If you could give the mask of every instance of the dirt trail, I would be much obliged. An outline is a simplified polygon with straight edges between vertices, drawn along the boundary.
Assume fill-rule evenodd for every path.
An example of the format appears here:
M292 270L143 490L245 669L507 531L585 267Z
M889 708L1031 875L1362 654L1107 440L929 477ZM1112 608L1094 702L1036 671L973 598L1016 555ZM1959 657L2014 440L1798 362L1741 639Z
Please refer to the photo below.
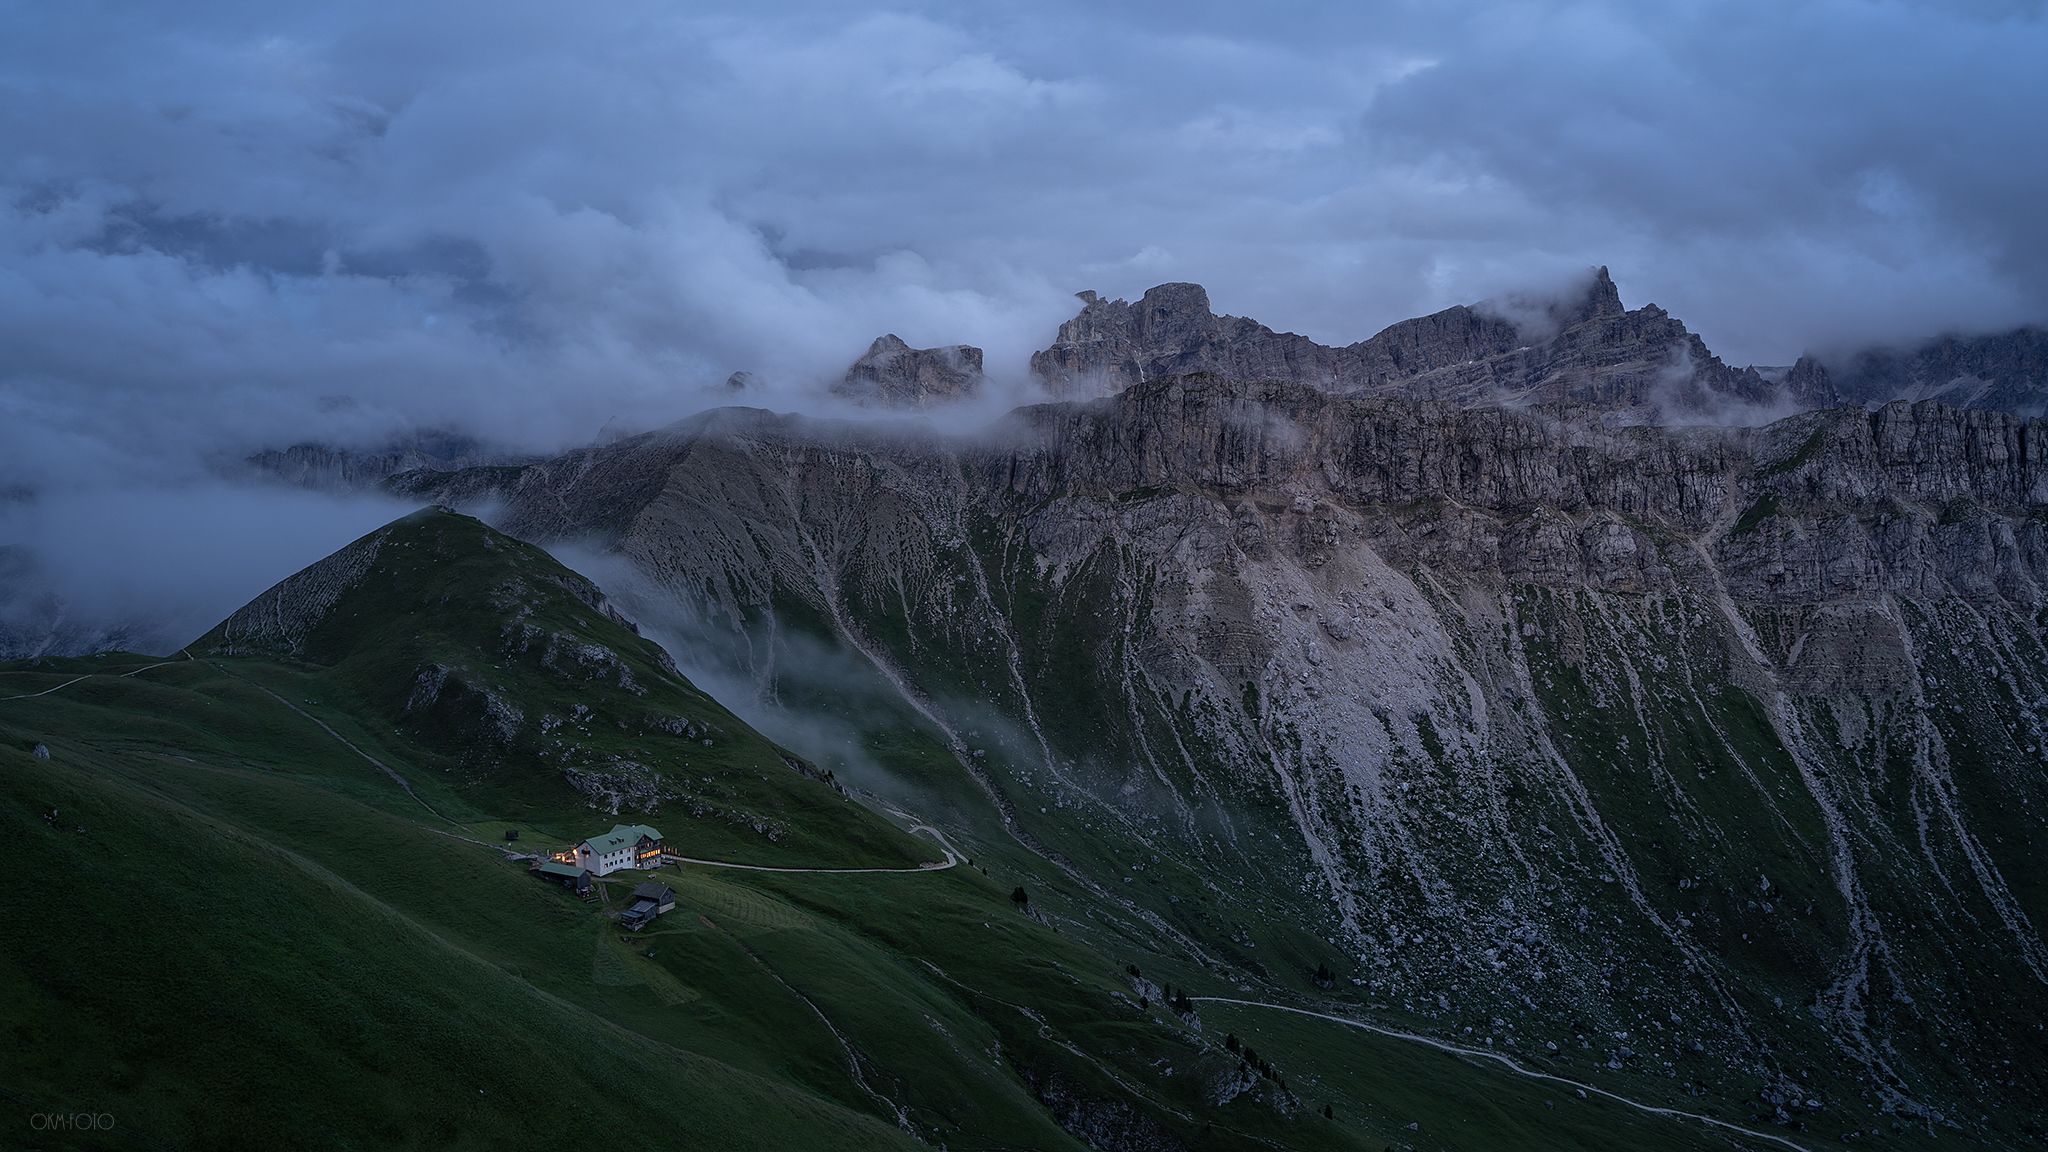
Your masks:
M176 658L146 665L117 675L108 673L87 673L39 692L0 697L0 702L35 698L48 695L85 680L98 676L111 676L115 678L130 678L142 672L180 662ZM184 660L192 660L188 653L180 653Z
M1694 1121L1751 1139L1771 1142L1799 1152L1811 1152L1806 1147L1782 1136L1749 1128L1712 1117L1676 1109L1642 1103L1592 1085L1528 1068L1511 1058L1497 1052L1460 1046L1422 1035L1384 1027L1353 1018L1273 1003L1214 996L1190 996L1191 1001L1221 1003L1286 1012L1332 1022L1392 1038L1425 1045L1449 1054L1492 1061L1523 1077L1550 1082L1574 1088L1588 1095L1597 1095L1649 1114Z
M416 793L407 778L344 737L327 724L270 689L209 661L209 665L224 674L242 680L321 729L330 737L382 772L423 808L438 819L451 824L456 822L442 815Z
M816 868L754 865L686 857L669 854L664 856L664 861L760 872L810 874L900 874L933 872L954 868L963 858L950 844L941 831L929 825L920 823L911 826L910 831L927 833L937 841L946 858L942 861L901 868Z

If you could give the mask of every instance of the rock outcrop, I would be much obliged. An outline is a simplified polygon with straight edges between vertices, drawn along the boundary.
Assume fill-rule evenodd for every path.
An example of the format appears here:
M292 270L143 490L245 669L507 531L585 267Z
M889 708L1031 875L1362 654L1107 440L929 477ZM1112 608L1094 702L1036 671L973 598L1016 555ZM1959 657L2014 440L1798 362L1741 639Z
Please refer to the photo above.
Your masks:
M302 653L312 631L327 623L334 606L366 577L375 563L392 528L388 526L363 537L272 586L228 618L193 646L230 655L264 652L293 656Z
M1805 408L1822 408L1839 406L1848 402L1819 361L1810 356L1802 356L1793 366L1782 370L1781 382L1789 399Z
M1814 394L1839 396L1845 402L1876 404L1896 399L1935 400L1961 407L2003 410L2031 416L2048 415L2048 328L2025 327L2002 333L1970 337L1946 335L1912 348L1868 348L1846 354L1803 357L1792 373Z
M391 474L418 469L452 470L496 463L513 464L529 462L533 457L492 447L461 433L438 431L407 435L378 446L358 448L311 441L256 453L239 461L223 465L221 470L235 477L251 477L317 490L342 491L373 487Z
M968 344L915 349L893 333L877 337L865 354L853 363L833 392L866 406L919 408L945 404L971 396L978 389L983 371L983 350Z
M1054 345L1034 355L1031 369L1056 396L1112 394L1141 382L1201 371L1242 382L1295 382L1338 393L1434 400L1464 405L1577 404L1641 420L1697 414L1728 415L1730 408L1776 404L1782 392L1757 371L1726 366L1684 324L1652 304L1630 312L1604 266L1581 291L1558 299L1458 307L1392 325L1367 340L1343 347L1328 347L1295 333L1278 333L1250 319L1212 314L1206 292L1196 284L1160 284L1134 303L1084 293L1081 313L1061 326Z
M1520 341L1513 323L1461 307L1397 324L1373 339L1342 348L1326 347L1298 334L1277 332L1248 318L1214 315L1206 291L1197 284L1175 283L1156 286L1135 303L1082 292L1083 310L1061 326L1054 345L1033 355L1031 369L1056 396L1111 394L1145 381L1198 372L1249 382L1287 381L1343 392L1375 390L1389 382L1457 363L1511 351Z

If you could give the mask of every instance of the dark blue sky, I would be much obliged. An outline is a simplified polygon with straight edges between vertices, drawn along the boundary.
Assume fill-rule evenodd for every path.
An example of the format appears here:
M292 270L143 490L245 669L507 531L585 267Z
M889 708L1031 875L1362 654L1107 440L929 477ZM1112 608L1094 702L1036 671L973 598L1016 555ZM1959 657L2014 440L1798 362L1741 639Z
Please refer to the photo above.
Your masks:
M1629 304L1662 303L1735 362L1785 363L1805 348L2048 319L2048 67L2041 4L1816 2L1015 3L890 6L665 0L337 3L0 0L0 546L24 544L77 619L149 624L178 644L277 579L404 509L384 502L225 484L211 473L253 449L312 439L371 444L406 429L454 425L540 449L667 421L714 401L733 368L754 369L772 406L803 406L882 330L922 343L980 342L1017 399L1027 352L1047 342L1083 287L1127 296L1166 279L1205 282L1218 307L1340 343L1442 305L1565 283L1606 262Z
M150 446L225 451L315 435L374 438L393 428L465 421L497 435L560 443L585 437L608 419L653 424L697 404L690 391L742 366L797 390L838 369L878 333L988 346L992 370L1018 372L1086 287L1125 295L1170 278L1205 282L1218 307L1338 343L1444 305L1563 281L1596 262L1612 265L1628 304L1662 303L1735 362L1785 362L1809 347L2048 319L2047 29L2040 4L1870 2L1238 4L965 3L890 7L637 0L397 4L0 2L0 483L131 469Z

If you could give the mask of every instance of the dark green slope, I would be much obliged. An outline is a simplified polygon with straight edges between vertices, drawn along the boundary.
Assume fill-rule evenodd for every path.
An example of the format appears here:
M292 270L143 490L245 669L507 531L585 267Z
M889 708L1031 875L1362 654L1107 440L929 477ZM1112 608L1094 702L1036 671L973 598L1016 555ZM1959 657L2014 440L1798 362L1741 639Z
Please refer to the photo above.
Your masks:
M1156 1003L1140 1006L1118 964L1078 946L1012 905L1008 887L970 867L918 871L942 852L869 811L688 685L579 576L470 519L433 511L401 521L282 585L170 662L122 656L0 669L0 826L23 866L0 894L2 1147L515 1148L601 1137L653 1148L1079 1148L1085 1139L1124 1148L1359 1147L1361 1138L1266 1084L1220 1108L1209 1086L1233 1075L1237 1060ZM785 867L906 869L845 875L669 868L681 905L642 935L622 934L608 917L625 888L592 905L534 880L500 848L505 828L544 848L610 825L569 777L620 773L625 762L651 792L600 794L599 801L655 799L654 821L689 855ZM35 1115L62 1111L112 1116L113 1130L53 1134L28 1126ZM439 700L421 703L421 670L446 669Z
M397 738L427 771L415 786L454 793L449 806L552 827L567 818L601 824L587 810L659 812L669 824L664 830L688 855L716 858L736 852L753 863L901 867L937 856L847 798L833 779L767 741L678 674L666 654L608 606L599 589L537 548L511 539L466 516L429 508L378 530L273 588L189 647L193 656L253 664L252 680L278 687L268 676L310 676L345 705L343 722L367 723L367 739Z
M415 828L263 770L201 769L66 748L53 762L31 761L11 746L0 754L0 834L36 859L38 883L13 885L1 900L10 929L0 953L0 1026L7 1033L5 1147L327 1148L536 1146L608 1131L655 1148L685 1132L714 1146L781 1148L828 1135L855 1148L910 1147L904 1135L848 1103L660 1040L630 1026L620 1005L560 995L542 975L554 950L588 956L592 926L524 877L452 842L437 850ZM33 1113L105 1114L112 1128L86 1136L37 1135L29 1126ZM289 826L334 828L332 854L289 838ZM423 901L393 899L395 882L415 886ZM377 862L378 850L404 852L408 865ZM33 810L52 805L63 819L51 828Z
M1060 893L1049 917L1013 905L1019 881L1046 893L1037 873L992 856L978 865L918 870L942 851L924 835L908 835L677 677L663 653L610 611L596 588L539 552L463 516L427 511L367 537L281 585L169 662L121 656L0 668L0 829L21 865L0 892L0 1148L527 1148L600 1138L648 1148L1377 1149L1731 1146L1680 1122L1586 1100L1407 1042L1204 1004L1200 1016L1175 1015L1125 969L1142 951L1116 944L1117 932L1074 931L1101 913L1086 890ZM608 916L637 876L585 904L528 876L501 834L517 829L521 847L550 847L603 828L612 816L592 807L590 780L630 779L597 803L646 816L692 857L797 868L903 868L901 872L761 872L688 866L663 872L679 908L640 935L622 934ZM52 1134L28 1123L53 1111L112 1117L112 1130ZM1224 1045L1237 1030L1271 1067L1263 1076ZM898 754L927 738L907 727Z

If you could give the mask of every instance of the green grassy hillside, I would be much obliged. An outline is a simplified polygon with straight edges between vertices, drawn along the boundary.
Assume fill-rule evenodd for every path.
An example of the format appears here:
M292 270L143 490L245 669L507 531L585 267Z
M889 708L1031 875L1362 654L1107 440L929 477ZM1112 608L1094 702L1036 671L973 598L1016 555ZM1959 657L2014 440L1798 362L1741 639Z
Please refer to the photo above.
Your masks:
M506 1148L602 1137L648 1148L1255 1149L1731 1147L1690 1125L1523 1084L1504 1071L1330 1025L1216 1005L1182 1017L1125 967L1148 953L1127 926L1076 933L1074 922L1128 923L1071 887L1020 910L1010 892L1026 876L997 857L937 870L942 848L881 816L692 688L578 576L472 520L437 511L406 519L286 583L169 662L123 656L0 668L0 828L19 866L0 894L0 1148ZM532 879L501 838L517 829L520 849L553 847L610 826L612 809L657 824L689 856L751 865L892 872L770 872L688 865L663 871L679 907L640 935L612 921L633 873L591 904ZM50 1133L34 1117L78 1111L112 1117L110 1130ZM1225 1043L1232 1029L1259 1048L1265 1075Z
M526 823L572 839L588 834L589 807L662 812L670 836L700 858L739 853L754 863L902 866L935 856L847 798L832 778L770 743L676 673L668 656L609 608L600 590L538 549L511 539L468 517L430 509L399 521L282 583L191 646L189 651L319 717L367 748L394 742L423 770L408 780L435 798L429 806L457 819L490 817Z

